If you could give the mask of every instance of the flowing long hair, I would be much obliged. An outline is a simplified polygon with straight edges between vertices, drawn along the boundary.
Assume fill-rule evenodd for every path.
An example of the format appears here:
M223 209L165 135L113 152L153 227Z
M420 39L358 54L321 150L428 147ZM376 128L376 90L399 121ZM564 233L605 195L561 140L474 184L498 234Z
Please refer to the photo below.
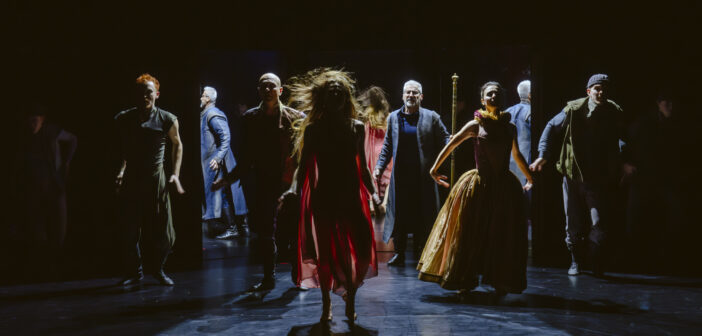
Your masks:
M386 120L390 110L390 106L387 100L387 94L383 89L377 86L371 86L365 90L358 96L358 100L363 109L359 116L360 120L374 128L386 129Z
M318 122L337 121L350 127L352 120L356 118L358 114L359 106L355 98L355 81L348 72L329 68L317 68L302 75L291 78L286 86L290 94L288 105L293 106L307 114L305 118L296 122L293 126L295 133L295 145L294 152L299 162L304 144L304 136L306 128ZM344 95L340 114L336 111L336 107L328 106L325 93L326 93L327 85L334 82L341 84Z

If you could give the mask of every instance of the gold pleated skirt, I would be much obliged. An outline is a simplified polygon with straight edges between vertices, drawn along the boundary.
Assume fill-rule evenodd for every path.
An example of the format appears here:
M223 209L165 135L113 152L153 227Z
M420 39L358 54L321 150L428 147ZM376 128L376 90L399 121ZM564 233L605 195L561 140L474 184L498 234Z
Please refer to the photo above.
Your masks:
M463 174L452 189L436 220L421 256L418 266L420 280L439 283L445 289L471 289L478 285L478 276L483 275L483 283L513 293L519 293L526 288L527 225L524 213L524 195L520 184L515 175L508 171L482 178L478 170L474 169Z

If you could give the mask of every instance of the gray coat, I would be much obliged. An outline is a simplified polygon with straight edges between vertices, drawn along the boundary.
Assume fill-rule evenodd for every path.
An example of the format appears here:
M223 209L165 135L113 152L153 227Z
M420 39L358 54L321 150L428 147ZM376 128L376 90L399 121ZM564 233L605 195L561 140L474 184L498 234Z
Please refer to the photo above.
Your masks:
M421 194L422 214L426 227L431 227L438 213L439 207L439 197L437 185L430 176L429 172L440 151L448 142L450 136L440 118L439 114L431 110L420 108L417 130L420 166L422 174L422 190ZM387 121L387 129L382 150L375 168L382 172L387 166L392 158L393 162L398 150L399 130L398 113L404 110L404 106L389 114ZM388 200L384 228L383 241L388 242L392 235L396 216L395 199L395 169L393 169L388 190Z
M230 148L230 142L231 136L226 115L216 107L212 106L201 113L200 119L201 149L200 147L201 159L201 164L204 183L204 199L202 213L202 219L206 220L223 217L221 213L223 198L222 189L215 191L211 191L210 187L217 178L222 177L223 172L227 172L236 166L236 162ZM231 192L235 215L242 215L247 213L247 208L240 182L238 180L229 186ZM209 164L212 159L217 160L222 167L215 171L209 168Z
M528 100L526 100L505 110L511 115L511 122L516 126L517 132L517 140L520 151L524 157L527 164L528 165L532 163L531 149L531 106ZM519 168L513 157L510 156L510 169L519 179L523 186L526 182L526 177L522 171Z

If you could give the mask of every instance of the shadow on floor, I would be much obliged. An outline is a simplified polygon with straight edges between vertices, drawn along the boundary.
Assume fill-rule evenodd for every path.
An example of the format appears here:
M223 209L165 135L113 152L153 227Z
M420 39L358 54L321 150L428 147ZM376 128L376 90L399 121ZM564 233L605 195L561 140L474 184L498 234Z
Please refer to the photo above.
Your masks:
M0 299L4 301L15 301L40 300L44 300L67 297L76 297L87 296L92 298L97 296L110 295L116 295L139 290L140 286L125 287L115 283L115 284L101 286L82 288L76 288L43 292L39 292L24 294L4 296L0 295ZM143 285L140 287L156 286L158 285Z
M146 334L161 332L171 326L204 316L211 315L217 317L230 317L237 314L242 310L261 310L271 316L279 316L272 319L279 319L288 309L288 304L294 300L300 292L295 287L286 291L279 297L269 301L263 300L272 291L265 291L255 292L245 291L207 298L191 298L174 301L170 300L155 303L143 304L136 301L132 304L128 303L107 311L89 312L73 317L72 323L58 326L47 329L48 333L72 333L81 331L85 324L95 324L103 326L126 324L135 322L140 323L146 320L151 321L142 331ZM199 328L201 332L223 332L236 326L231 320L219 321L215 318L208 321L208 326ZM168 294L164 291L172 291L174 287L165 287L161 286L150 291L163 291L158 294Z
M464 294L460 294L452 293L449 295L438 296L434 295L426 295L422 297L422 302L462 304L489 306L529 308L539 308L556 309L572 311L614 314L635 314L644 313L644 311L639 309L620 304L607 300L597 300L587 301L536 294L529 294L511 295L502 298L497 296L494 292L484 292L474 291Z
M307 325L293 326L287 336L343 336L347 335L362 336L377 336L379 331L367 329L359 325L349 325L348 331L340 332L335 332L334 330L335 323L318 323Z
M661 286L683 287L692 288L702 288L702 282L698 279L687 279L653 276L648 276L634 275L630 276L622 275L612 275L606 274L601 278L613 283L622 284L633 284L640 285Z

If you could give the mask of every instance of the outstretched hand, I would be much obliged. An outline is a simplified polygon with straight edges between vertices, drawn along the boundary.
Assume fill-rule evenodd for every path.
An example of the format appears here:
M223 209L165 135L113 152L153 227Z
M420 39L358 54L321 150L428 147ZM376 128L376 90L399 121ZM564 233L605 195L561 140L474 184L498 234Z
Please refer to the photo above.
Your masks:
M447 188L451 185L445 181L449 178L447 176L438 174L439 173L435 170L433 168L430 172L430 174L432 178L437 184L443 187Z
M175 186L178 193L180 194L184 194L185 192L185 191L182 186L178 176L176 175L171 175L170 180L169 178L169 183L174 183Z
M542 170L545 165L547 161L545 159L541 158L537 158L529 167L530 170L534 172L538 172L542 171Z

